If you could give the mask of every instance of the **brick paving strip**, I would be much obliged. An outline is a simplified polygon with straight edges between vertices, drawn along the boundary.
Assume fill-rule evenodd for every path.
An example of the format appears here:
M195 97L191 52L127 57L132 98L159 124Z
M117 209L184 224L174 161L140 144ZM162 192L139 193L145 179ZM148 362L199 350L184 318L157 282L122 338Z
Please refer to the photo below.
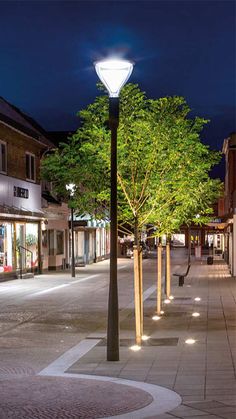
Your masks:
M55 418L59 419L70 418L101 418L113 415L122 415L133 410L140 409L152 402L152 397L149 393L130 386L122 385L118 385L98 380L83 379L75 377L71 378L33 376L22 379L6 380L0 383L0 418L28 419Z
M101 388L106 387L104 391L98 392L94 392L92 397L94 406L98 403L98 409L94 409L90 412L90 403L87 403L87 416L81 416L81 418L95 418L113 416L124 419L133 418L144 419L154 415L161 414L176 407L181 403L181 399L178 394L166 388L155 385L118 378L112 377L78 374L65 372L75 363L85 355L99 343L101 339L86 339L77 345L69 350L47 367L40 372L40 377L55 377L56 380L67 377L69 379L77 379L78 391L80 393L80 384L84 379L89 389L89 382L92 387L98 388L97 382ZM108 398L106 399L107 407L106 412L101 415L100 404L104 406L103 402L106 389L109 389ZM129 394L131 390L133 398L130 404ZM92 412L96 410L96 414L94 417ZM116 406L119 402L121 407ZM119 397L115 396L119 393ZM92 398L90 394L89 400ZM86 408L86 402L84 408Z
M10 376L6 368L5 380L0 380L0 419L64 419L110 418L131 419L135 418L144 419L173 409L181 403L181 398L174 392L159 386L117 378L101 376L92 376L65 372L70 366L87 353L101 340L97 339L86 339L70 349L35 376L31 371L19 370L14 370Z

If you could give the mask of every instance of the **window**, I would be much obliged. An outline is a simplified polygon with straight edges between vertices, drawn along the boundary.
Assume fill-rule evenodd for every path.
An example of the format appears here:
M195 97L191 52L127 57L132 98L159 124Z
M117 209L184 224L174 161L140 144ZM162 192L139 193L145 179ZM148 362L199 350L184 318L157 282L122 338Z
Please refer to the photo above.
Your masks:
M56 254L59 255L64 253L64 242L63 237L64 239L63 235L64 237L63 231L61 231L57 230L56 233L57 246L56 250Z
M26 153L26 179L29 180L35 181L36 180L35 171L36 173L35 166L35 155L34 155L30 153Z
M48 235L49 251L49 255L51 256L60 255L64 253L64 232L60 230L50 230L52 229L48 230Z
M7 167L7 154L6 143L0 141L0 172L5 173L6 173Z
M13 230L13 224L11 223L4 223L0 224L0 274L6 272L10 272L13 270L14 260L14 250L15 246L13 246L14 235Z
M54 237L54 230L50 229L48 232L49 248L49 255L51 256L55 255Z
M42 230L42 246L43 248L47 248L48 244L47 237L47 232L48 234L47 230Z

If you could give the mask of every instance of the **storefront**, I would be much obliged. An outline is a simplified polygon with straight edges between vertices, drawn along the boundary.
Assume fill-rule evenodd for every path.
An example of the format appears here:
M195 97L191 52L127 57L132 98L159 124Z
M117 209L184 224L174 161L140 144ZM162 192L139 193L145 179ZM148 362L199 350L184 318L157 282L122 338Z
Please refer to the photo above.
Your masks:
M9 277L17 277L20 273L33 272L39 272L41 267L40 252L41 222L41 218L34 217L28 218L18 215L8 214L1 214L0 221L0 279L6 279Z
M224 258L226 262L229 266L229 270L232 276L236 277L236 215L235 213L232 217L227 219L227 224L224 233Z
M88 216L81 217L77 216L74 222L75 255L75 262L76 266L84 266L91 263L101 261L109 256L110 241L109 223L105 220L95 220Z
M68 215L68 206L62 202L62 204L48 203L47 207L44 201L43 208L46 219L41 225L42 231L42 271L53 270L58 270L65 269L70 266L69 255L69 238Z

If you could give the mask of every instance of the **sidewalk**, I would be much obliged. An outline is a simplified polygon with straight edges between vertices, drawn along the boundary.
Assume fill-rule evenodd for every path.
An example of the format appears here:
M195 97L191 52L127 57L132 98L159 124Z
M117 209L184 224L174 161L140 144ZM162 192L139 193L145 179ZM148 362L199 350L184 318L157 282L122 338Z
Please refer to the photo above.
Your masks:
M220 260L209 266L203 261L192 261L190 272L183 287L178 287L178 278L172 277L172 294L175 298L170 304L163 306L164 314L160 321L151 320L155 312L156 293L151 290L144 303L144 332L151 338L144 343L140 352L132 352L129 347L134 343L134 314L130 306L120 312L120 362L106 362L106 354L105 328L100 329L90 335L35 376L26 375L24 379L0 380L0 418L34 419L41 418L93 418L112 417L140 419L147 418L171 419L176 418L212 419L217 418L236 419L236 383L235 379L236 339L236 313L235 309L236 281L228 275L227 266ZM180 257L186 257L181 252L173 257L175 264L181 263ZM196 340L193 344L184 343L189 338ZM199 313L199 317L193 317L192 313ZM194 301L197 296L201 301Z

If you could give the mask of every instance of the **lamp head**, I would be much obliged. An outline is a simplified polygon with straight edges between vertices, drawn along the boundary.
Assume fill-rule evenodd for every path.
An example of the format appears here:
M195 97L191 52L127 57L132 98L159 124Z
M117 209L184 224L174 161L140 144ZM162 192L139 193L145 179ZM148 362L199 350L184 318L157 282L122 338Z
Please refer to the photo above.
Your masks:
M72 183L66 185L66 190L69 191L71 197L72 196L73 196L75 192L76 185Z
M118 97L121 89L125 84L129 78L132 72L133 68L133 63L127 60L115 59L109 59L95 62L95 69L99 78L104 85L107 89L110 97Z

